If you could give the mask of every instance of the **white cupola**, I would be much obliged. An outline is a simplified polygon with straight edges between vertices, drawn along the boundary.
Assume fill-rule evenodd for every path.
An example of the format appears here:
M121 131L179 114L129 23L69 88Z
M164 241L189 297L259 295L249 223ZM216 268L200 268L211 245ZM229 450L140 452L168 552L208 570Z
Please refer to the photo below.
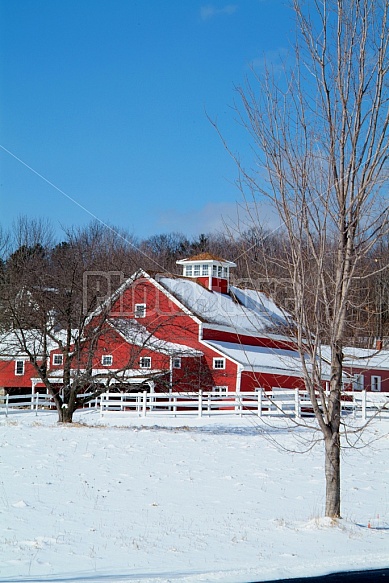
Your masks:
M186 259L178 260L176 263L183 266L183 276L194 279L206 287L210 290L227 294L229 290L229 269L236 266L236 264L213 255L209 253L202 253Z

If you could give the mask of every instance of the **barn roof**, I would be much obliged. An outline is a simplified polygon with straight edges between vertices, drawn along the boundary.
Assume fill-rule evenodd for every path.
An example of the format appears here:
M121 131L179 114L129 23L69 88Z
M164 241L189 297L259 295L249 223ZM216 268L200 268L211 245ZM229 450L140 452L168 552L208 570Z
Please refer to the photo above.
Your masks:
M207 261L211 260L223 262L226 260L218 256L217 256L208 252L204 252L204 253L197 254L185 259L181 260L182 262L193 261Z
M384 350L368 349L349 347L344 347L343 352L344 356L343 363L344 367L349 367L361 369L376 369L389 370L389 350ZM329 346L323 346L321 349L322 356L329 362L331 361L331 352Z
M227 260L222 258L222 257L205 252L205 253L198 254L184 259L178 260L175 262L179 265L184 265L190 263L200 262L204 262L208 263L215 262L223 266L228 267L236 267L236 263Z
M301 377L303 373L300 354L294 350L246 345L239 343L232 343L228 342L207 340L206 343L227 357L231 358L243 366L243 370L251 372L261 372L275 374L281 374ZM322 379L329 379L329 366L322 362ZM309 363L307 360L307 366L309 370Z
M253 333L269 332L282 334L291 329L291 322L286 313L282 312L266 294L252 290L242 289L231 286L229 294L223 294L207 289L192 279L165 277L158 278L158 282L183 304L191 312L202 321L228 327L238 331Z
M35 329L25 330L21 331L17 329L0 334L0 357L3 358L27 357L27 353L23 349L23 345L24 341L28 350L34 355L39 358L44 357L44 349L42 331ZM58 343L48 338L47 353L58 347ZM62 340L64 339L65 331L60 331L55 335Z
M128 343L165 354L179 356L202 356L202 352L181 344L175 343L160 339L155 336L137 321L136 320L121 318L110 318L108 322Z

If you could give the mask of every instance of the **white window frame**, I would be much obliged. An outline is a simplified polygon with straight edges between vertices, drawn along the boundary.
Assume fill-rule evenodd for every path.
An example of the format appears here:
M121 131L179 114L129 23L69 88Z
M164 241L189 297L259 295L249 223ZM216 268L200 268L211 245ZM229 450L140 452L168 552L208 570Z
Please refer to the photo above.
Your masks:
M214 386L212 389L212 394L217 395L228 395L228 386Z
M377 392L381 391L381 376L376 375L372 375L371 378L371 391Z
M222 276L223 271L222 270L222 266L219 265L217 268L217 276L218 278L222 278L223 274Z
M207 264L203 264L202 267L202 276L208 276L209 274L209 265Z
M362 391L364 388L364 375L360 373L356 373L358 374L354 374L353 381L353 390L356 391Z
M212 267L212 275L213 277L217 277L217 267L218 266L214 265Z
M55 353L57 354L53 354L52 361L53 366L62 366L63 364L63 354Z
M226 359L223 357L214 357L213 360L213 370L225 370L226 366ZM220 364L220 365L218 364L219 362Z
M188 277L192 277L193 269L192 270L192 265L187 265L185 268L185 275Z
M139 366L143 369L151 369L151 357L147 356L143 356L145 357L140 357Z
M113 362L113 356L109 354L105 354L107 355L102 355L101 360L102 367L103 366L112 366Z
M17 359L16 361L15 359L15 376L23 376L25 373L25 360L21 359ZM18 365L21 365L21 372L18 372Z
M181 361L181 357L179 356L177 357L173 357L172 360L172 368L175 369L181 369L182 364Z
M201 273L201 265L199 264L195 264L193 270L193 276L195 277L199 277Z
M146 303L136 303L134 307L134 317L138 319L145 318L146 316Z

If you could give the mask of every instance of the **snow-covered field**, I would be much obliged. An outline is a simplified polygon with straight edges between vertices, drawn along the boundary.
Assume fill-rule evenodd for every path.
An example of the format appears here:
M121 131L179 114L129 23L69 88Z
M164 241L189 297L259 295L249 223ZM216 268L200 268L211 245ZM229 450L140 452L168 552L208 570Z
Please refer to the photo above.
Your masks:
M303 449L311 434L306 430L291 430L287 421L276 420L273 427L249 418L185 419L185 428L182 419L158 420L158 426L144 426L157 421L121 417L100 421L97 412L86 410L77 414L73 426L57 426L55 412L11 414L8 418L0 417L0 581L117 583L126 581L159 582L176 581L188 583L211 582L244 582L320 574L340 570L389 567L389 421L376 421L365 436L365 441L375 439L368 448L345 450L342 461L343 519L335 525L321 518L324 504L323 454L321 443L305 454L292 453L297 449Z

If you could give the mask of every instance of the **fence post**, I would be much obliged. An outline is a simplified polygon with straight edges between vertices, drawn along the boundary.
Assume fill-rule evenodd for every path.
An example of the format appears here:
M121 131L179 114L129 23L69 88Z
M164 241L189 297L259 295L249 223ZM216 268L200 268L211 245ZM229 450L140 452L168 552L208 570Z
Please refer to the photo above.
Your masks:
M261 386L257 392L258 396L258 417L261 418L262 416L262 389Z
M202 417L202 413L203 399L203 395L202 390L199 390L198 397L198 417Z
M142 410L142 417L146 417L146 413L147 397L147 391L143 391L143 395Z
M295 390L295 413L296 417L300 419L301 418L300 399L299 390L297 387Z
M241 394L236 392L235 393L235 399L234 408L235 414L238 413L240 417L241 416L242 416L243 407L242 406Z
M367 418L366 413L366 390L363 390L362 393L362 417L365 422Z

